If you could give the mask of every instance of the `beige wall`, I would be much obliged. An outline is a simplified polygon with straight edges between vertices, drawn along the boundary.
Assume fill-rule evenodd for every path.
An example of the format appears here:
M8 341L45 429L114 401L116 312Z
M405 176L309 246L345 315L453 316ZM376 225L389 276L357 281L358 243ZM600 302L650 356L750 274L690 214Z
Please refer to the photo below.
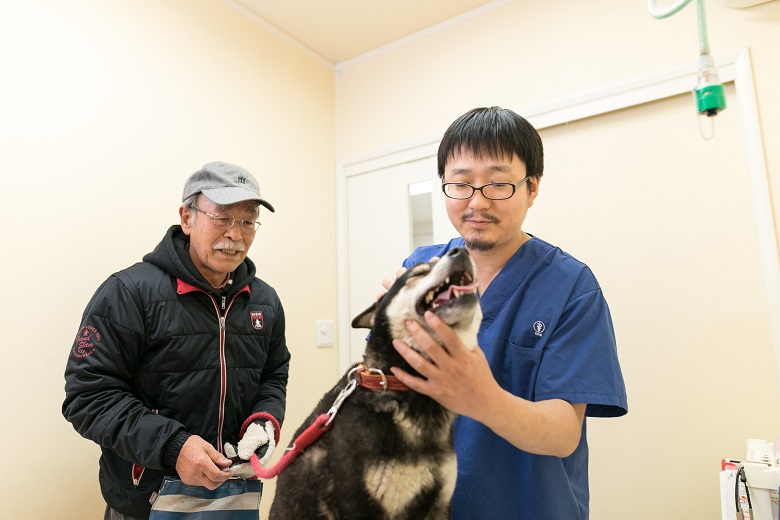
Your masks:
M263 278L278 290L287 311L288 340L293 356L289 393L290 407L287 437L306 415L337 371L336 349L317 349L314 345L315 319L337 319L336 287L333 71L259 27L223 2L215 0L72 0L68 1L34 0L0 3L0 159L4 294L0 312L4 361L0 370L0 401L5 424L0 430L0 442L6 447L0 467L0 518L101 518L103 503L97 485L97 447L79 436L61 416L64 366L84 307L98 284L113 272L138 261L158 243L168 226L177 222L183 181L207 161L220 160L237 163L254 173L278 212L266 215L250 254Z
M0 472L0 518L98 518L103 508L97 485L97 447L78 436L59 414L63 395L62 372L82 310L97 285L111 273L134 262L154 247L169 224L175 223L183 178L209 160L237 162L255 173L278 212L267 217L250 254L263 278L277 288L287 309L289 342L293 355L285 443L336 375L337 349L316 349L313 344L315 319L337 320L335 162L441 133L454 117L475 106L496 104L519 109L688 63L698 50L693 6L665 21L653 20L643 3L623 0L516 2L403 47L342 68L334 80L333 71L265 31L218 0L75 0L0 2L0 125L2 269L7 279L0 320L4 332L5 360L0 369L0 401L6 424L0 436L6 450ZM780 201L780 122L771 116L778 113L776 51L780 46L780 1L738 11L711 0L707 10L713 54L750 48L773 200ZM667 409L688 442L700 442L712 453L741 450L741 440L695 429L694 397L631 385L631 401L654 409ZM643 494L642 485L664 478L669 486L690 486L695 505L711 513L718 461L712 460L712 482L679 482L661 458L650 464L630 465L632 488L618 488L637 509L664 498ZM632 453L659 426L632 423L631 416L593 428L603 447L617 431L619 454ZM625 510L606 504L613 482L602 479L594 490L594 518L624 518ZM745 436L772 436L780 432L773 409L768 428L743 432ZM629 372L641 371L626 345L620 353ZM749 401L748 413L761 413L762 400ZM760 391L776 392L775 381L759 383ZM716 414L719 407L710 403L701 410ZM699 396L716 403L725 395ZM662 444L651 455L665 456ZM610 274L598 272L607 287Z
M780 405L766 305L748 187L747 164L734 89L729 86L729 109L715 119L716 139L705 143L699 139L693 102L686 96L542 131L548 149L548 172L534 208L529 213L529 230L551 240L592 265L613 308L621 358L629 394L629 415L621 419L590 420L592 515L593 519L720 518L718 474L721 457L743 457L746 437L773 439L780 431ZM475 106L498 105L518 110L546 105L566 98L697 62L698 44L695 4L666 20L655 20L647 13L646 2L549 0L544 2L512 2L474 19L365 60L341 64L336 83L337 157L343 163L436 137L459 115ZM780 122L780 100L775 92L780 76L775 55L780 45L780 1L738 11L713 0L706 1L710 48L715 55L750 49L776 227L780 229ZM735 194L716 193L707 185L725 182Z

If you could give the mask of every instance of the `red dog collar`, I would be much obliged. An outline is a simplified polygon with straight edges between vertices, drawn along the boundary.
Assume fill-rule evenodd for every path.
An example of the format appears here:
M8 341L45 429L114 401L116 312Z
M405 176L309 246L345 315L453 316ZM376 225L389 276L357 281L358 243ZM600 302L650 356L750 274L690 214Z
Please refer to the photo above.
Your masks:
M377 369L369 369L364 367L363 370L356 371L356 379L359 385L367 389L377 391L384 391L388 390L395 391L408 391L409 387L404 384L396 377L392 375L386 375L381 371Z

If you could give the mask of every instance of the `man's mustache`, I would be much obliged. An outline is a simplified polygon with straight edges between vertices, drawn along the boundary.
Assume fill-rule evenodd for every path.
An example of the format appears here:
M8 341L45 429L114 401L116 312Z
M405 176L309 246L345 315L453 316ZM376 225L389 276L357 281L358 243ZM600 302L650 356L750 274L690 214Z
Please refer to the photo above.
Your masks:
M472 220L477 215L479 215L479 220L483 220L488 221L492 223L499 223L500 221L498 218L488 213L480 212L471 212L462 215L461 218L462 221Z
M240 252L246 251L246 246L240 242L235 242L231 240L227 240L225 241L219 242L213 245L213 250L230 250Z

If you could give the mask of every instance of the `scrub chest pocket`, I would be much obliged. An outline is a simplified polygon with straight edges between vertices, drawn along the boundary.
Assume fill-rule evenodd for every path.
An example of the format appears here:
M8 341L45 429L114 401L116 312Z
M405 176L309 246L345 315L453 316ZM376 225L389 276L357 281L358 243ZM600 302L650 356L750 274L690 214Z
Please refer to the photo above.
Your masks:
M500 383L506 389L517 395L522 396L534 401L535 388L542 358L543 350L522 347L510 339L506 344L504 351L505 361L502 365L502 375Z

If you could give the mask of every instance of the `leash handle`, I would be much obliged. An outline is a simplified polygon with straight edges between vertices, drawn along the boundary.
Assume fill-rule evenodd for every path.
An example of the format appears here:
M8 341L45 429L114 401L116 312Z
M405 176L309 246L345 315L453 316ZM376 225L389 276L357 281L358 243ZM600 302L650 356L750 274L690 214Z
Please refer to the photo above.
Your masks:
M276 444L278 444L280 435L280 430L281 428L279 422L273 416L266 412L259 412L251 415L245 420L240 430L239 434L239 438L242 438L250 424L251 424L256 420L266 420L271 422L274 428L274 439Z

